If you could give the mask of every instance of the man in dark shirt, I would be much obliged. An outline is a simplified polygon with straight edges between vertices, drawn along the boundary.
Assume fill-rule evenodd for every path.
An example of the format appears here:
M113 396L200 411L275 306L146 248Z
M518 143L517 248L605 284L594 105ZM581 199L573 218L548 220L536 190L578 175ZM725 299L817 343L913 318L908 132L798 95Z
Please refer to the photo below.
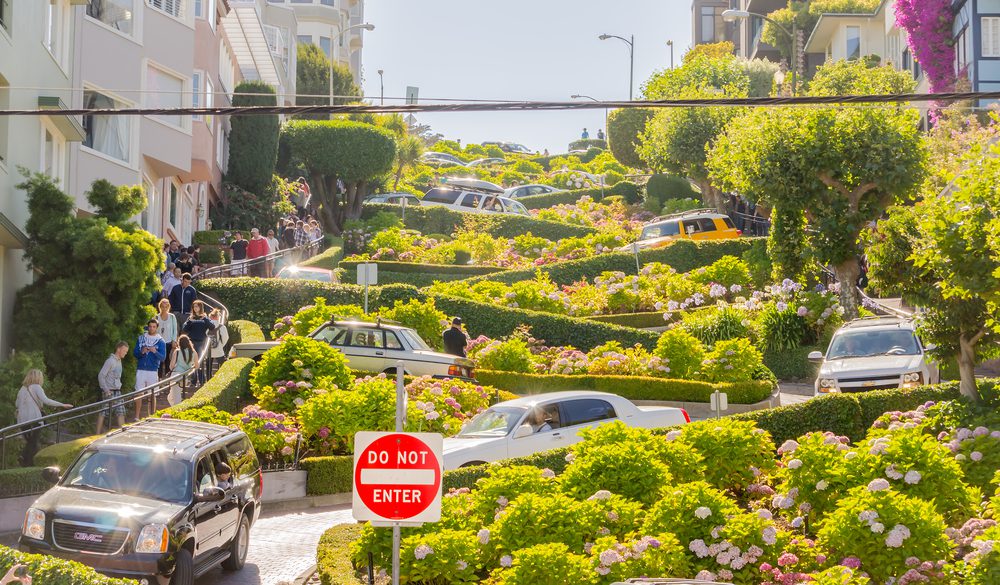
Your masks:
M189 273L183 273L180 284L173 286L168 296L169 301L171 305L171 311L177 315L178 323L183 323L186 319L191 310L192 304L197 298L197 291L191 284L193 279Z
M241 275L245 274L245 266L242 265L246 262L249 241L243 239L241 232L237 231L234 233L235 239L230 245L230 249L232 253L231 265L233 266L232 275Z
M452 327L446 330L443 334L443 342L446 353L462 357L466 357L466 347L468 343L468 337L462 330L462 321L460 317L455 317L452 322Z

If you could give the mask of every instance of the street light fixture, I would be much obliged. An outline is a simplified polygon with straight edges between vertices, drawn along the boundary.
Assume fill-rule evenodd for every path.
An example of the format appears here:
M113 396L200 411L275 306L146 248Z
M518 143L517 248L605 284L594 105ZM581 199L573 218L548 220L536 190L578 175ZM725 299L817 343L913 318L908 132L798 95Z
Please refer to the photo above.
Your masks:
M363 29L370 32L374 30L375 26L369 23L363 23L361 24L353 25L343 30L335 37L331 39L331 44L329 58L329 105L333 105L333 68L334 64L333 49L334 44L340 45L344 35L352 30ZM334 29L331 25L331 36Z
M666 42L667 45L670 49L670 69L672 70L674 67L674 43L671 39Z
M384 70L380 68L377 72L380 78L380 105L384 105L384 77L383 79Z
M765 15L749 11L728 9L722 12L722 19L727 22L732 22L749 19L751 16L760 18L772 24L788 36L791 41L791 59L792 89L793 97L797 92L798 44L796 23L793 18L791 31L773 19Z
M598 37L601 41L613 38L621 40L629 46L630 56L630 63L629 100L632 101L633 97L634 58L634 35L630 35L629 40L621 36L613 35L603 34Z

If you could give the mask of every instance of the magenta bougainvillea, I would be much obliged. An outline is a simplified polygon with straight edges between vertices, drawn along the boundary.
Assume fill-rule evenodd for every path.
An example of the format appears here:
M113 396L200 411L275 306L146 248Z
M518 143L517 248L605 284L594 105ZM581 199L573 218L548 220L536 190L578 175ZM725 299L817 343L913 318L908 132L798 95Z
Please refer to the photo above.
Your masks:
M953 36L953 27L954 15L951 9L952 0L895 0L896 16L896 24L907 32L908 44L916 61L921 65L928 80L931 93L946 92L953 89L956 79L954 64L955 50Z

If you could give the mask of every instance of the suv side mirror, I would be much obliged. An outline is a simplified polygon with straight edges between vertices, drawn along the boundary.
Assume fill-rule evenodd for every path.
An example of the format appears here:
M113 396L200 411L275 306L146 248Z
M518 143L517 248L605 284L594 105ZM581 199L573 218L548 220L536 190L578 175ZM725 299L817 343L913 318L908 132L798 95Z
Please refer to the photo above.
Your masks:
M516 439L523 438L529 436L533 434L533 430L531 426L527 424L525 424L518 427L514 434L513 438Z
M924 346L924 350L928 352L933 351L937 348L937 344L930 343Z
M218 502L225 499L225 492L221 488L210 486L194 496L194 500L197 502Z
M821 362L824 358L822 352L818 351L812 351L807 356L809 361L816 362Z
M55 484L60 480L60 471L59 467L52 466L44 468L41 472L41 475L43 479L50 483Z

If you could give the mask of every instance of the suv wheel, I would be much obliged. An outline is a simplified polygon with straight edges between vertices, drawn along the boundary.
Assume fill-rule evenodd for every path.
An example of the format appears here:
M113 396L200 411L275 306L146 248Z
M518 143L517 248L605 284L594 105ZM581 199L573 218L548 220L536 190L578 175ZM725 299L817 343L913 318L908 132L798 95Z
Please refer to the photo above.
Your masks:
M241 515L237 532L229 546L230 555L222 564L224 569L232 571L237 571L242 569L245 563L249 544L249 534L250 526L246 515Z
M177 552L174 571L170 581L170 585L193 585L194 577L193 559L190 551L183 548Z

